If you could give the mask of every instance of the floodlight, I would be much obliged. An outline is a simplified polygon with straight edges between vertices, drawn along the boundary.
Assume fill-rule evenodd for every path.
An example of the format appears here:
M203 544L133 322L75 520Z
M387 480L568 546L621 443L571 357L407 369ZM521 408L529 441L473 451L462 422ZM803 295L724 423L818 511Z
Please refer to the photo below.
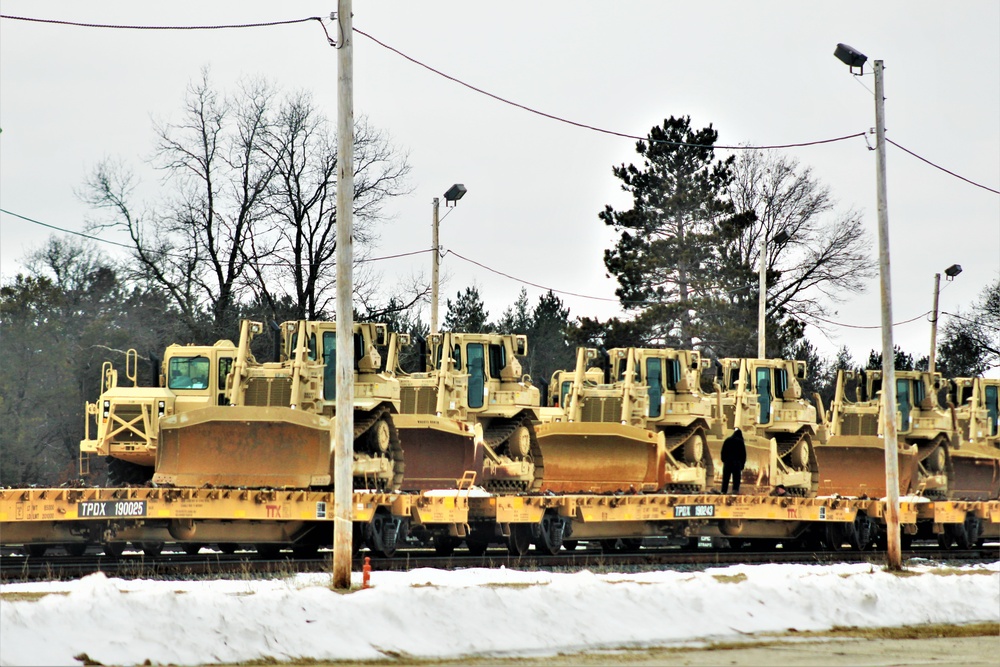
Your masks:
M466 194L467 190L463 184L454 184L443 194L446 202L446 207L449 202L453 204L459 200Z
M853 74L853 67L859 67L863 75L863 64L867 61L867 57L855 49L843 43L838 43L834 53L836 57L851 68Z

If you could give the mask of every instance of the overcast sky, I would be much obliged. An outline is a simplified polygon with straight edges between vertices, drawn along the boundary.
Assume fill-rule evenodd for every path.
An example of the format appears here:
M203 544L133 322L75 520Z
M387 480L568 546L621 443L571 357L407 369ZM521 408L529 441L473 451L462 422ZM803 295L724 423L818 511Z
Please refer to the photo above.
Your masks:
M884 62L888 137L942 167L995 190L1000 188L1000 5L997 1L825 3L783 2L412 2L368 0L354 5L354 27L455 78L542 112L621 133L642 136L668 116L690 115L695 128L714 124L721 144L770 145L813 141L862 132L874 127L873 77L854 78L832 53L840 41ZM636 161L635 141L560 123L498 102L415 65L361 35L354 35L355 108L409 154L411 193L390 203L375 256L427 249L431 243L431 201L454 183L464 183L469 193L441 224L442 246L520 280L596 298L561 295L574 317L620 315L601 257L615 236L596 216L604 206L629 207L610 168ZM317 23L251 30L168 32L109 30L32 24L4 19L0 21L0 201L4 209L53 225L83 231L90 212L74 193L97 161L109 155L132 163L146 179L145 194L157 196L157 175L143 166L152 151L152 121L177 119L187 84L207 65L218 88L230 88L243 76L265 76L288 90L308 89L331 119L336 119L336 56ZM889 145L887 164L894 321L909 320L931 309L934 274L957 262L965 271L940 294L942 312L966 308L1000 272L1000 195L959 180ZM244 23L329 15L336 2L35 2L3 0L1 13L93 23L172 25ZM826 183L841 207L862 210L876 260L875 154L859 139L785 151ZM533 304L542 291L449 256L445 260L442 302L470 283L478 285L492 318L498 318L524 285ZM4 214L0 216L0 273L9 280L25 252L42 244L52 231ZM831 326L826 335L810 326L806 335L827 355L846 343L860 361L881 344L879 330ZM878 279L865 293L836 306L831 320L860 328L880 325ZM930 326L925 317L895 328L896 342L915 355L928 353ZM429 254L377 263L391 286L398 277L429 273Z

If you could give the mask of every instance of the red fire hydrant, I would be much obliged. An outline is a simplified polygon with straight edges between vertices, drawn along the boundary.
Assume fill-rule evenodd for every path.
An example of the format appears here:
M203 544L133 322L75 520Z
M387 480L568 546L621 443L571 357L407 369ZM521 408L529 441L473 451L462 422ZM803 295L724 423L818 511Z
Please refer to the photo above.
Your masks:
M364 557L362 588L362 589L366 589L370 587L370 578L371 572L370 557Z

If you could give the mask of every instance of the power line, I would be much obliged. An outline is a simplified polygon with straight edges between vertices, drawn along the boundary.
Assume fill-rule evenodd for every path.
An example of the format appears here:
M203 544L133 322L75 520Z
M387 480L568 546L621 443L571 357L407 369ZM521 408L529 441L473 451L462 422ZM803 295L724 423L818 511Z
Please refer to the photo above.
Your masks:
M910 155L924 162L929 165L963 181L975 186L996 194L1000 195L1000 191L978 183L966 178L947 169L923 157L904 147L890 139L886 138L886 142L889 143Z
M751 145L711 145L659 140L598 127L551 114L505 98L472 85L426 64L379 40L373 36L357 28L353 28L354 32L366 37L380 46L427 70L462 86L500 102L555 121L604 134L657 144L709 148L724 150L763 150L797 148L838 142L859 137L866 138L866 133L862 132L826 139L793 143L755 146ZM329 35L323 17L316 16L293 19L253 23L202 25L143 25L91 23L0 14L0 18L45 24L107 29L172 31L185 30L213 30L259 28L298 24L314 21L318 22L331 46L338 47L337 42ZM970 184L996 194L1000 194L999 190L978 183L940 166L887 138L886 141L914 157L952 176Z
M598 127L551 114L502 97L454 77L424 63L381 41L369 34L355 27L353 31L369 39L380 46L429 71L455 83L500 102L555 121L600 133L657 144L735 150L754 150L783 149L810 146L831 143L864 136L864 132L827 139L804 142L761 146L737 145L698 144L650 139L649 137L630 134Z
M881 329L881 325L853 325L834 321L822 318L814 315L813 318L824 323L844 328L867 330ZM902 321L893 323L892 326L895 327L910 323L929 315L933 312L929 310L909 319Z
M1000 327L989 325L981 321L974 319L969 318L958 314L941 311L943 315L948 315L969 323L995 331L1000 332Z
M466 262L495 274L525 285L559 294L591 300L616 303L624 305L657 305L659 302L639 301L623 301L619 299L583 294L550 287L520 278L486 265L480 262L464 256L449 248L444 255L452 255ZM0 208L0 212L59 232L75 235L98 242L134 250L133 246L52 225ZM357 263L364 263L382 261L433 252L433 248L418 250L371 258L358 259ZM881 325L853 325L834 321L816 316L812 316L815 320L835 326L844 328L868 330L880 329ZM910 323L931 314L932 311L927 311L912 318L894 323L894 327ZM187 258L187 256L176 255L156 250L158 254L174 258ZM954 313L942 312L942 314L973 322L974 321ZM288 262L279 264L258 264L262 267L289 266Z
M329 35L323 22L324 18L314 16L305 18L252 23L204 25L138 25L93 23L19 16L0 14L0 18L35 23L92 28L111 29L168 31L241 29L271 27L303 23L314 21L319 22L324 31L330 44L336 44Z
M449 249L445 253L445 255L451 254L463 260L493 273L526 285L556 293L563 294L580 298L602 301L614 302L619 303L618 299L581 294L548 287L522 279L492 268Z
M43 227L56 231L81 237L86 239L119 247L132 251L136 249L134 245L130 245L49 224L0 208L0 212ZM432 248L370 258L361 258L356 260L357 264L381 261L432 252ZM175 254L159 250L149 250L151 253L174 259L191 259L186 255ZM287 267L291 265L288 261L281 263L258 263L257 266L266 268L275 267Z

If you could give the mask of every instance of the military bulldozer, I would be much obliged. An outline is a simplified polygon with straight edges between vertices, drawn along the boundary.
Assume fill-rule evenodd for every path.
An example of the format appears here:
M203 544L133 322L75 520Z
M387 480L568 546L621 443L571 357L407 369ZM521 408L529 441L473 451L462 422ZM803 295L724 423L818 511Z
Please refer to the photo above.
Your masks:
M336 324L332 322L292 321L283 323L278 329L280 348L279 361L259 363L251 352L251 341L264 330L262 323L243 320L236 358L226 384L227 403L160 419L161 443L157 453L155 482L164 485L277 488L330 488L334 466L332 437L336 415ZM354 324L354 449L353 472L354 487L378 490L398 489L402 481L403 459L393 418L399 407L399 384L391 372L384 369L377 346L392 348L385 325L369 323Z
M576 365L570 385L565 370L553 375L552 385L559 405L544 409L537 436L546 469L540 490L559 492L635 492L669 490L683 492L703 492L712 474L712 464L705 442L711 406L699 390L700 355L696 352L661 349L619 348L608 350L608 381L604 383L603 372L590 366L599 358L596 350L582 347L577 350Z
M540 392L522 372L517 356L527 354L527 339L522 335L480 334L447 332L431 334L422 355L424 370L408 374L399 372L400 412L395 418L407 466L403 489L410 490L453 488L461 482L468 471L474 472L476 483L491 491L527 491L536 489L536 477L541 471L541 459L535 435L535 424L538 420Z
M719 378L715 383L716 394L714 403L712 427L708 441L717 472L721 473L721 449L723 441L738 426L743 433L747 451L747 461L741 477L741 493L768 494L781 485L788 494L810 497L816 494L819 481L819 466L815 452L818 433L817 408L802 398L800 380L805 379L807 369L804 361L778 359L725 358L719 360Z
M834 401L830 410L828 442L817 449L821 473L820 494L885 498L885 455L883 430L882 373L878 369L858 372L839 371ZM898 454L899 492L921 494L936 498L947 498L953 475L951 450L958 439L953 414L939 406L937 391L942 386L940 375L918 371L896 371L897 441L894 445ZM847 398L848 385L856 383L855 402Z
M162 419L211 406L221 406L229 403L225 391L226 378L236 356L236 347L229 340L220 340L211 346L171 345L166 349L161 367L154 370L158 386L148 387L138 386L137 375L138 356L135 350L127 351L125 374L132 386L119 386L118 372L109 361L103 364L101 374L101 394L96 403L87 403L85 411L85 437L80 443L80 470L82 477L90 474L90 458L95 455L107 457L108 484L112 486L127 484L144 484L152 480L160 438L160 423ZM92 418L97 427L91 430Z
M949 407L954 412L960 445L950 451L954 474L948 497L965 500L995 500L1000 498L1000 379L977 378L958 378L951 380L948 395Z

